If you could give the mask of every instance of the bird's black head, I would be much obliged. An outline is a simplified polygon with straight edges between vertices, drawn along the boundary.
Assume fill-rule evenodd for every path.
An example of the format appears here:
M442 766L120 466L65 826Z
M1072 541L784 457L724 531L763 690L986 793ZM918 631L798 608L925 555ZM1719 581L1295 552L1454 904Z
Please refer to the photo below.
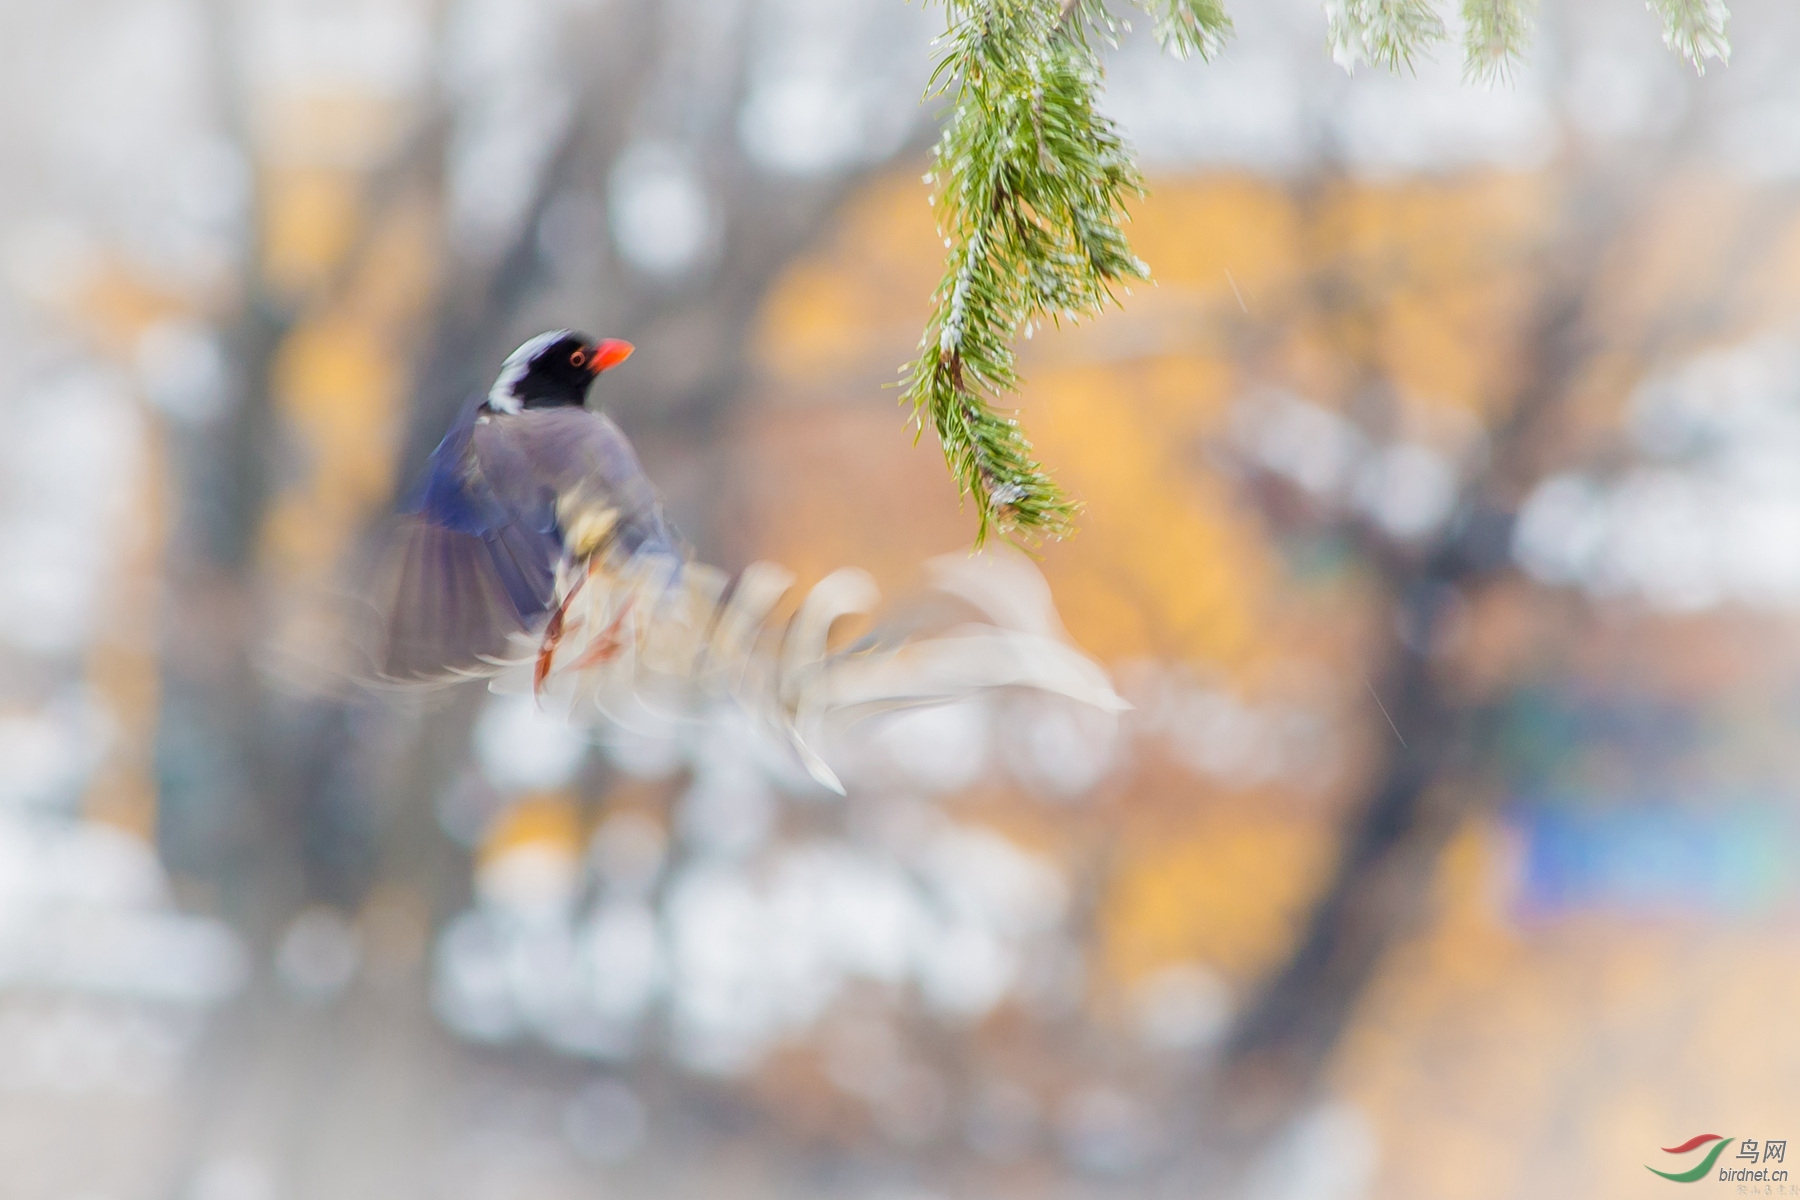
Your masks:
M589 386L600 373L624 361L634 350L630 343L616 339L595 339L569 330L557 330L533 337L508 356L488 396L486 408L512 414L526 409L584 405Z

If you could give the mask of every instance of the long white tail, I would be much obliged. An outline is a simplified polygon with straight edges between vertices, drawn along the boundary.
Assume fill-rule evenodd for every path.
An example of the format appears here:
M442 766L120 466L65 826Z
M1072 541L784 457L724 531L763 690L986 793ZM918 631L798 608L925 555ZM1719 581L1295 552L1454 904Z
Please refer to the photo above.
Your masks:
M731 697L790 742L814 780L841 793L842 783L817 752L828 724L898 708L947 703L990 689L1023 688L1052 693L1108 711L1127 709L1102 668L1069 642L1057 617L1048 586L1033 566L1014 555L945 556L929 563L934 595L889 617L851 645L833 648L832 633L841 619L873 615L880 595L872 577L858 569L840 569L799 595L793 575L772 563L756 562L734 580L711 567L645 554L610 567L599 563L558 581L559 613L536 646L521 646L518 663L494 679L495 690L530 691L577 719L592 715L622 719L647 706L670 716L698 715L720 697Z

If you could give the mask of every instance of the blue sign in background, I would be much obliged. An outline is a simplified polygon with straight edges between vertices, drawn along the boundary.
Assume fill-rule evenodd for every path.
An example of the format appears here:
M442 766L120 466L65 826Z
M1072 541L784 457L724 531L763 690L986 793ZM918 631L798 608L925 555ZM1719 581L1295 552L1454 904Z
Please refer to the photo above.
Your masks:
M1512 901L1515 916L1528 921L1588 911L1650 915L1711 914L1753 914L1786 902L1795 892L1795 837L1792 819L1771 804L1745 804L1715 809L1697 809L1661 803L1599 807L1527 802L1513 807L1506 819L1522 840L1523 853Z

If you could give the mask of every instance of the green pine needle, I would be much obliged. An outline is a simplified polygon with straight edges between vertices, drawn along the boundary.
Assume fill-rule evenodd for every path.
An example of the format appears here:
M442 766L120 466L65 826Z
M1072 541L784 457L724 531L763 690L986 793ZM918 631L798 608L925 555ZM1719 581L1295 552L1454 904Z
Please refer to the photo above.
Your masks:
M1102 0L942 0L948 27L927 95L952 101L932 173L947 255L917 359L903 368L903 385L918 431L933 428L960 489L977 507L979 545L993 531L1027 540L1070 534L1078 508L1044 470L1014 417L998 403L1019 388L1014 338L1040 324L1095 315L1113 300L1116 284L1149 277L1124 235L1125 201L1144 192L1134 161L1116 126L1096 109L1103 71L1096 44L1114 44L1121 27ZM1365 61L1396 72L1448 35L1432 0L1324 0L1332 57L1349 71ZM1485 82L1505 78L1529 41L1533 0L1460 0L1465 34L1465 77ZM1134 0L1151 16L1159 43L1172 54L1210 59L1221 51L1233 28L1221 0ZM1728 59L1726 0L1646 0L1663 21L1665 42L1703 71L1707 59Z
M1163 49L1183 59L1196 56L1209 61L1220 53L1234 28L1221 0L1137 0L1153 17L1155 38Z
M1445 26L1429 0L1327 0L1328 38L1334 61L1349 71L1366 60L1395 73L1404 67L1411 71L1415 55L1445 38Z
M920 429L930 423L964 494L973 498L979 519L978 542L994 531L1031 538L1071 533L1076 509L1042 467L1016 420L996 407L996 400L1018 389L1014 337L1032 325L1095 314L1111 300L1114 284L1148 276L1122 233L1125 199L1142 193L1140 178L1116 127L1095 108L1102 70L1090 34L1109 39L1113 31L1102 6L1084 0L945 0L950 26L932 87L955 102L937 149L934 179L948 259L917 359L907 368L906 391Z
M1529 0L1463 0L1462 12L1464 22L1465 66L1465 81L1491 83L1507 80L1512 68L1521 60L1530 36L1531 26Z
M1649 0L1649 7L1662 18L1664 44L1682 55L1703 75L1708 58L1729 62L1730 49L1725 27L1730 16L1724 0Z

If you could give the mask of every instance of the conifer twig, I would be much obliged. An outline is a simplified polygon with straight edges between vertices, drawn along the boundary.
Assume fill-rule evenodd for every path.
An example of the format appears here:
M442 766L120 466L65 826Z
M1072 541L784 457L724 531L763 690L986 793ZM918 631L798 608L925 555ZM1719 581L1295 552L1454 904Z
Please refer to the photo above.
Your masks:
M1155 38L1164 50L1180 58L1197 57L1208 61L1221 52L1233 29L1232 23L1224 9L1223 0L1144 0L1143 5L1152 16Z
M930 423L963 493L976 503L979 542L992 531L1058 538L1071 531L1075 507L1039 463L1015 418L995 407L997 399L1018 389L1014 338L1045 322L1074 321L1101 311L1121 284L1147 277L1147 268L1132 252L1122 229L1125 199L1143 193L1137 169L1114 124L1096 109L1102 71L1096 43L1112 41L1118 29L1101 0L943 0L949 25L930 89L953 102L931 174L947 262L917 359L906 368L905 391L921 431ZM1159 34L1176 52L1212 54L1230 29L1217 0L1147 0Z
M1730 50L1725 28L1730 15L1724 0L1648 0L1649 6L1663 21L1663 38L1665 45L1683 55L1695 68L1698 73L1704 74L1706 60L1710 58L1728 63Z
M1078 509L1042 467L1015 418L996 404L1019 387L1014 338L1042 324L1092 316L1116 299L1114 289L1149 276L1124 237L1125 202L1144 193L1135 163L1116 126L1096 108L1102 77L1098 46L1113 44L1122 28L1102 0L941 0L948 23L927 95L951 100L931 175L947 259L916 359L904 367L903 385L919 435L930 424L962 493L977 507L977 544L996 531L1029 539L1066 536ZM1324 0L1332 57L1348 71L1366 61L1397 72L1449 34L1433 0ZM1521 57L1530 35L1532 0L1460 0L1467 79L1503 79ZM1175 56L1212 58L1233 30L1222 0L1134 0L1150 15L1158 42ZM1726 0L1645 0L1663 22L1665 43L1703 71L1707 59L1728 59Z
M1464 78L1469 81L1492 82L1506 79L1514 65L1522 58L1531 30L1530 0L1462 0L1465 55Z
M1444 38L1446 28L1429 0L1327 0L1325 7L1328 24L1327 36L1333 59L1348 72L1367 60L1390 71L1413 67L1414 56Z
M1123 198L1140 191L1138 176L1115 128L1094 109L1101 68L1088 36L1094 20L1108 20L1093 0L945 0L949 29L931 87L954 102L936 151L935 198L948 254L919 357L908 369L906 392L921 431L929 421L963 492L975 500L979 540L994 530L1055 537L1069 532L1075 507L1043 470L1015 418L996 409L994 400L1018 387L1013 337L1045 319L1077 318L1100 309L1120 279L1144 277L1145 267L1131 253L1120 228Z

